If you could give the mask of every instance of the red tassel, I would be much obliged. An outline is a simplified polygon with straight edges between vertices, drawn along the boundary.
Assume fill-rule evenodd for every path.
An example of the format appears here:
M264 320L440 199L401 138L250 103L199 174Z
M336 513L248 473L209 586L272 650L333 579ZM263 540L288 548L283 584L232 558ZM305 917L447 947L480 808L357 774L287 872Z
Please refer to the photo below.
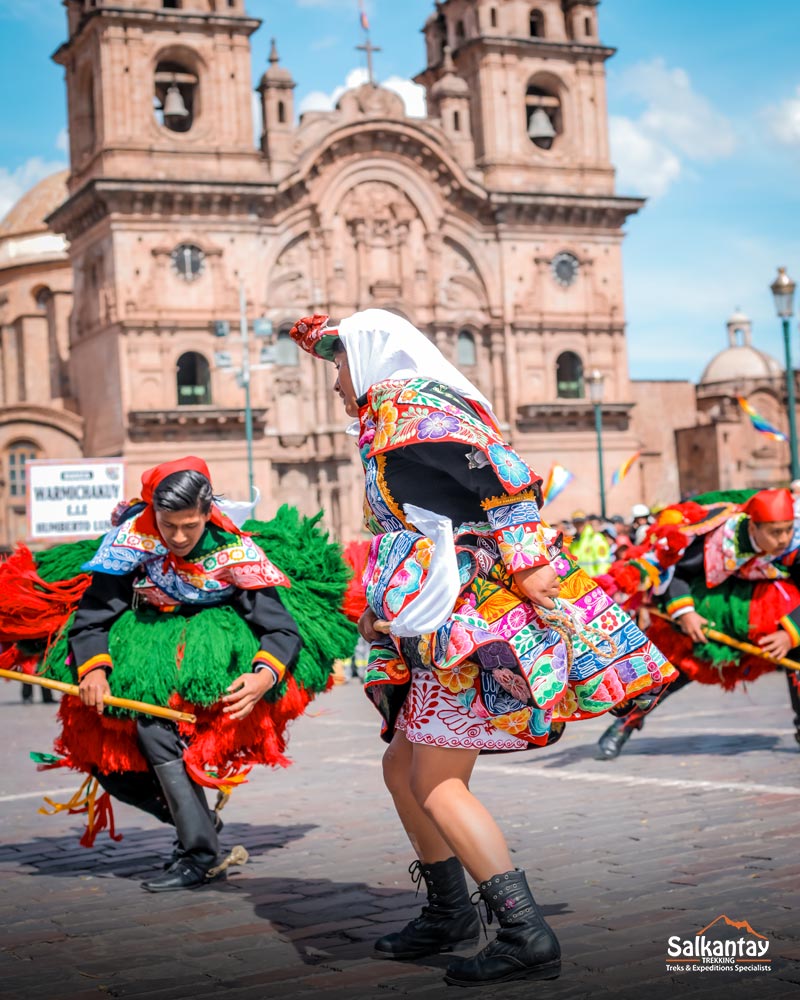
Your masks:
M93 815L90 811L86 830L80 840L81 846L88 848L93 847L98 834L107 830L109 838L117 843L123 839L123 834L116 834L112 801L110 795L107 791L95 799Z
M89 574L82 574L70 580L48 583L39 576L33 556L27 546L20 547L0 565L0 589L3 595L0 607L0 642L14 642L24 639L50 638L58 634L77 605L91 578Z
M94 766L104 773L123 771L147 771L148 766L139 749L136 737L136 722L131 719L122 719L105 714L101 716L94 710L82 705L77 698L65 697L60 703L58 715L62 725L62 731L55 741L55 751L70 758L70 765L77 769L90 772Z

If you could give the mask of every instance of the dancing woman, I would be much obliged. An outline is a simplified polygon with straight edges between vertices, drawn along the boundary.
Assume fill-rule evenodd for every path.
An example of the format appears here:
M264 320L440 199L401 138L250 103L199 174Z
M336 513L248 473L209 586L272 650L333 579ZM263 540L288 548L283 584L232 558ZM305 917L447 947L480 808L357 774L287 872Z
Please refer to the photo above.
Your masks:
M472 987L519 978L555 978L560 972L560 945L533 898L524 872L514 868L504 836L492 815L468 788L472 770L480 752L523 750L553 742L567 721L593 717L660 686L672 676L672 668L614 603L560 551L557 535L540 524L537 501L539 479L504 442L488 400L404 318L372 308L332 326L324 315L298 321L291 335L308 353L334 363L338 373L334 387L348 415L358 419L359 444L366 475L365 519L374 536L364 579L369 607L360 620L360 631L373 643L364 687L384 718L384 778L418 859L411 868L426 883L428 899L421 915L400 931L377 940L376 949L385 958L410 959L449 950L478 937L479 921L466 887L464 867L477 883L490 916L496 915L501 926L496 939L471 959L456 959L447 970L447 982Z

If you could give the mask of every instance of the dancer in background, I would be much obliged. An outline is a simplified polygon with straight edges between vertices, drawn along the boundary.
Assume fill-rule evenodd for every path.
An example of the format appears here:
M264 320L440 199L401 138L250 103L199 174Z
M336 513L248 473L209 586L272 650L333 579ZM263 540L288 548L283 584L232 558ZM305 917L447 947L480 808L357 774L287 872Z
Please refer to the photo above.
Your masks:
M629 551L604 582L610 593L622 592L629 600L652 599L654 606L672 619L672 624L653 615L646 632L680 672L680 677L666 689L658 704L693 681L729 690L779 668L773 661L794 656L800 642L800 534L797 530L792 494L783 488L755 492L743 505L728 501L725 493L703 497L703 505L692 501L663 510L641 548ZM638 709L617 720L602 734L598 746L598 759L616 759L633 733L644 726L644 714ZM708 639L702 630L707 624L735 639L755 644L763 650L763 657L743 653ZM800 743L800 673L787 671L796 738Z

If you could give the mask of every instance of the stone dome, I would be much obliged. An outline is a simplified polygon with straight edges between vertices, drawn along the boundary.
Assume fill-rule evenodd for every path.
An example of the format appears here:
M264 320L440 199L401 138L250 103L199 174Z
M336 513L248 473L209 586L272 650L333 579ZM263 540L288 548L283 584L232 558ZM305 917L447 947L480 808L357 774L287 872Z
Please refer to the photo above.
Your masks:
M713 357L706 367L700 379L701 384L738 381L744 379L769 379L783 375L783 368L776 359L748 344L727 347Z
M19 236L49 231L44 219L62 203L68 196L67 186L68 170L64 169L46 177L24 194L8 212L0 222L0 241L12 236Z

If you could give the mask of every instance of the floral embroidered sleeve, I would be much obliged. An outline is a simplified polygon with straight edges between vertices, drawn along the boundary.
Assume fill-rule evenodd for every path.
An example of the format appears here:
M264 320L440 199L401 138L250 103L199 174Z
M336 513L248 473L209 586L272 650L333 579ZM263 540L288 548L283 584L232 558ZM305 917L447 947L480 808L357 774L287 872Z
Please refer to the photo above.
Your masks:
M538 507L533 491L526 491L513 497L506 495L495 496L481 501L492 529L492 533L498 545L501 558L507 571L513 573L544 565L549 562L541 526Z

